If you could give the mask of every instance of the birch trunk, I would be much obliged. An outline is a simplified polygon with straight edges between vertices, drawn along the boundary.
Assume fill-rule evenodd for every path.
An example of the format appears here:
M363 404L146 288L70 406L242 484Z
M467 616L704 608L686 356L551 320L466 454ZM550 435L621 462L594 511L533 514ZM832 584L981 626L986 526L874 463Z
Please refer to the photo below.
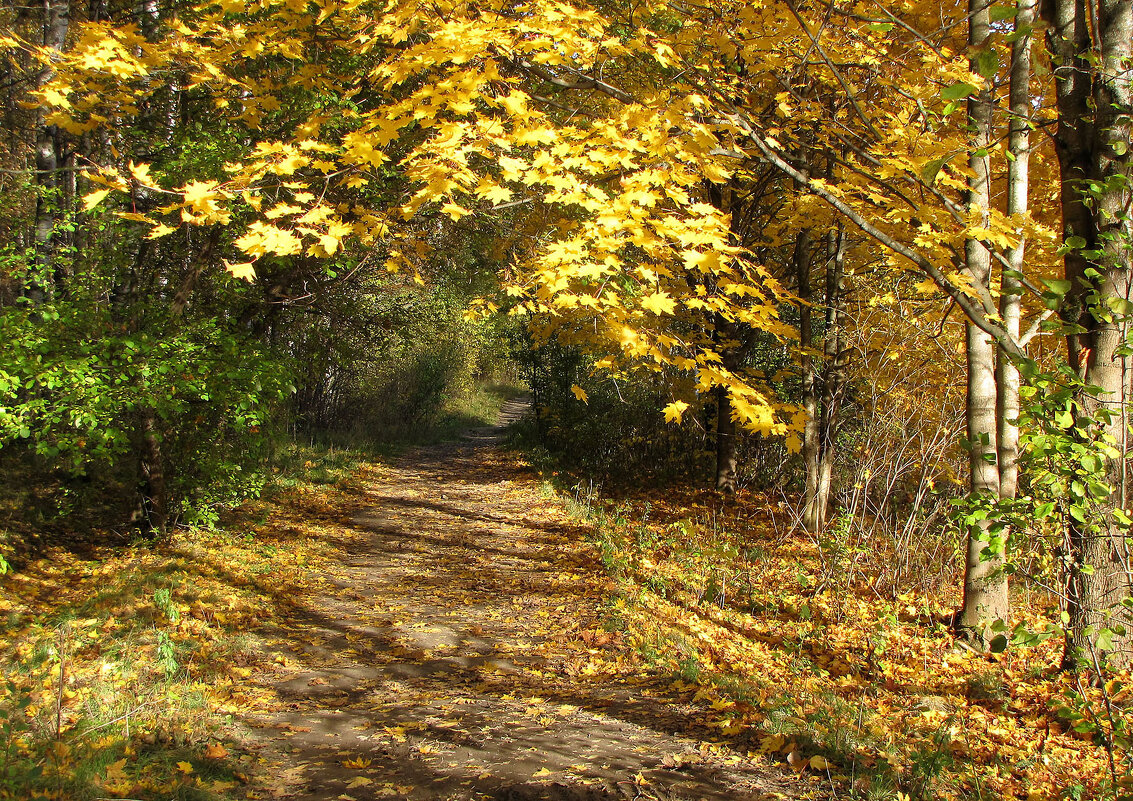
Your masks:
M1031 108L1031 65L1032 29L1036 18L1037 0L1019 0L1015 21L1016 38L1012 45L1009 98L1010 114L1008 150L1009 154L1007 212L1009 216L1019 218L1017 229L1019 242L1006 253L1010 269L1003 272L1001 280L1000 311L1004 328L1013 340L1019 342L1021 331L1021 296L1023 291L1020 278L1024 270L1025 242L1022 223L1029 210L1029 172ZM1018 482L1019 434L1018 429L1020 376L1017 367L1000 347L997 368L998 404L997 410L999 493L1002 499L1015 499Z
M970 444L970 494L974 497L987 496L998 497L1000 492L997 427L996 344L993 338L969 322L966 327L966 349L968 373L966 411L968 440ZM990 642L990 627L995 621L1006 619L1008 611L1007 585L1002 554L987 556L988 522L983 521L970 525L967 538L963 604L957 623L959 632L974 643L985 646ZM991 90L985 89L969 100L968 111L971 130L969 166L973 176L969 179L967 198L969 209L981 215L985 227L990 207L990 148L993 110ZM982 0L969 0L969 46L972 56L972 70L978 71L977 54L986 46L990 33L990 6ZM966 241L966 266L976 286L990 286L992 257L981 241L971 238Z

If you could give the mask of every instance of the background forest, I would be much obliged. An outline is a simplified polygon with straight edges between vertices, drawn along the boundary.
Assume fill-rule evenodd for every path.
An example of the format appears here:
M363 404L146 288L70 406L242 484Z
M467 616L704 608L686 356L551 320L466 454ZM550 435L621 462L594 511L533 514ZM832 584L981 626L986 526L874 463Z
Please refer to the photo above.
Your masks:
M723 711L727 737L755 726L754 749L797 759L845 797L1127 797L1130 775L1126 672L1133 657L1127 461L1131 252L1129 164L1133 11L1128 0L917 2L468 2L47 0L0 7L4 146L0 154L0 567L18 574L55 550L144 542L158 551L179 537L226 530L225 515L326 463L329 486L361 459L492 419L502 398L525 391L534 401L517 443L596 528L595 543L619 588L619 624L647 660ZM0 739L0 796L32 780L17 765L48 765L48 736L25 711L11 711ZM763 631L761 638L670 625L688 606L714 625ZM898 745L884 723L901 705L918 713ZM42 708L17 681L8 699ZM48 641L60 630L49 614L36 624Z

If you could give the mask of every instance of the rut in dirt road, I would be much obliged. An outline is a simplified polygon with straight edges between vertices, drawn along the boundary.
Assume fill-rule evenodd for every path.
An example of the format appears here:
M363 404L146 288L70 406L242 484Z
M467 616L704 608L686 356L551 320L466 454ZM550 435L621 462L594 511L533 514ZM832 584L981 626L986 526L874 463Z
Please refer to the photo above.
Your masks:
M252 744L266 763L263 793L269 797L305 799L721 799L790 798L801 789L778 771L702 743L661 681L638 678L633 656L606 627L610 588L586 543L585 530L563 513L560 502L543 494L534 476L498 447L502 426L471 431L463 442L415 450L391 466L376 466L366 478L366 508L355 516L356 539L347 545L348 558L319 592L294 600L295 611L287 626L263 633L270 657L292 669L270 682L282 710L246 719L253 728ZM523 413L522 400L504 407L505 422Z

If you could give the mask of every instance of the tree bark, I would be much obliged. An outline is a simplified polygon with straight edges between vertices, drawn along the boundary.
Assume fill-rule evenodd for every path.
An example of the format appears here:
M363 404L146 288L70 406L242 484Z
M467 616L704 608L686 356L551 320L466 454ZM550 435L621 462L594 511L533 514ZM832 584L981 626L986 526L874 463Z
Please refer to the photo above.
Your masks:
M1087 244L1066 255L1065 268L1078 304L1069 311L1083 327L1068 335L1068 354L1072 365L1079 369L1089 389L1078 398L1082 420L1101 419L1102 434L1113 438L1118 453L1104 456L1104 478L1109 490L1094 499L1085 520L1072 520L1068 534L1071 562L1067 586L1069 621L1062 666L1074 668L1084 659L1123 667L1133 661L1130 637L1115 635L1112 655L1097 652L1097 637L1102 629L1116 628L1123 602L1132 595L1127 528L1114 519L1113 511L1127 507L1128 372L1126 353L1132 289L1130 253L1133 237L1129 214L1132 197L1127 178L1130 174L1130 115L1133 111L1130 68L1133 51L1133 7L1128 0L1100 0L1097 7L1096 40L1091 39L1089 11L1082 0L1054 0L1051 48L1061 63L1058 70L1059 131L1056 140L1061 169L1064 224L1067 236L1080 236ZM1077 69L1065 70L1067 62Z
M804 229L798 232L792 258L799 302L799 332L801 353L802 391L802 406L807 415L802 435L802 454L805 478L802 523L804 529L809 532L819 531L824 523L824 516L819 508L819 495L821 452L821 388L819 374L820 361L814 352L813 312L811 278L813 255L813 244L810 229Z
M737 448L736 425L732 415L731 399L725 386L716 387L717 399L716 459L715 483L718 490L733 495L737 489Z
M1012 45L1009 98L1010 113L1007 215L1020 218L1017 230L1019 242L1007 252L1007 259L1010 269L1003 272L1001 279L1000 312L1005 330L1014 340L1019 341L1021 332L1021 298L1023 290L1020 278L1024 270L1025 241L1022 222L1029 209L1029 175L1031 104L1031 64L1032 30L1036 17L1037 0L1019 0L1014 24L1016 37ZM998 354L997 372L998 402L997 412L999 493L1001 499L1014 499L1017 491L1019 450L1020 374L1015 364L1001 347Z
M33 236L35 259L35 275L27 290L28 298L34 303L42 303L49 297L56 268L56 242L60 211L62 207L64 184L60 177L60 132L55 125L47 125L41 110L37 116L35 152L35 182L38 188ZM43 0L43 47L52 51L62 51L69 26L70 10L69 0ZM46 68L41 74L37 83L40 88L48 82L54 73Z
M143 487L142 498L144 518L143 522L149 531L160 534L166 531L169 520L169 499L164 466L164 460L155 413L150 408L142 411L141 424L141 456L139 464Z
M996 344L993 338L970 322L966 325L967 385L966 420L970 454L970 496L998 498L1000 491L997 426ZM967 536L963 605L957 623L959 634L984 647L990 642L990 627L996 620L1006 620L1008 612L1007 584L1002 552L986 554L989 545L988 520L970 524ZM986 88L968 100L968 111L971 131L967 201L970 210L981 215L985 227L990 209L990 157L987 152L991 142L993 108L991 90ZM990 33L990 6L983 0L969 0L969 45L973 71L978 71L978 54L986 46ZM976 286L990 287L992 257L985 245L974 237L966 241L966 268Z
M847 351L845 338L844 263L846 237L840 227L829 232L827 238L826 290L825 328L823 342L823 354L822 395L819 434L820 450L815 503L818 526L824 526L829 516L835 445L839 427L842 398L845 385Z

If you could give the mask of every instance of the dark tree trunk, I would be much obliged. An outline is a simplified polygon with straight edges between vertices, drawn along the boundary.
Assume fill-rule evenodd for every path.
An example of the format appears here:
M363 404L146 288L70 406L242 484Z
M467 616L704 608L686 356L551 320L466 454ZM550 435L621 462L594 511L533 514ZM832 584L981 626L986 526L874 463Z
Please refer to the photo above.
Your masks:
M1082 392L1078 400L1083 419L1103 419L1102 430L1116 444L1117 454L1104 456L1104 474L1110 491L1094 499L1085 520L1072 520L1068 533L1070 565L1067 587L1069 621L1063 659L1065 668L1105 661L1116 666L1128 665L1133 657L1129 636L1115 636L1113 654L1098 653L1097 637L1102 629L1128 625L1118 617L1131 593L1128 531L1113 518L1113 510L1128 507L1126 467L1129 380L1126 349L1131 291L1130 252L1133 235L1130 224L1130 115L1133 109L1129 60L1133 54L1133 7L1128 0L1100 0L1097 6L1096 37L1091 36L1090 9L1083 0L1049 0L1042 10L1051 24L1048 42L1054 59L1059 125L1055 140L1062 178L1061 197L1065 238L1076 237L1065 258L1065 274L1071 285L1063 315L1073 327L1068 336L1068 361L1097 393Z
M731 401L725 386L716 387L717 399L716 459L715 483L718 490L727 493L734 493L737 489L737 448L736 425L732 415Z
M56 271L57 244L56 240L65 187L65 183L61 178L61 153L60 132L56 126L46 124L43 113L39 112L36 130L35 157L35 181L38 188L33 235L35 258L35 275L27 291L28 298L34 303L43 303L50 294ZM64 47L69 25L70 11L69 0L43 0L43 47L60 52ZM41 73L38 83L41 88L54 75L49 69Z
M143 523L149 531L160 534L166 531L169 521L169 498L160 436L155 415L152 410L144 410L142 414L140 426L141 444L139 466L142 485Z

